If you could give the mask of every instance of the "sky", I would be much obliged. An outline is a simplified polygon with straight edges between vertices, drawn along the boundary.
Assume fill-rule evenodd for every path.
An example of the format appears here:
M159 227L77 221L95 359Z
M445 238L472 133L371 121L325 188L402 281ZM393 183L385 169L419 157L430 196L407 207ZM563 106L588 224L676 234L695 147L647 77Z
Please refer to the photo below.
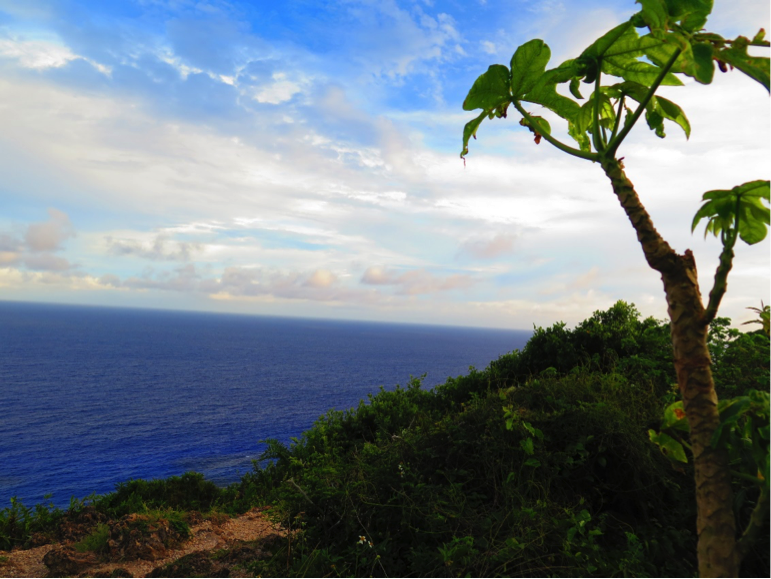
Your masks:
M460 157L463 125L476 115L460 107L475 78L494 63L507 64L518 44L540 37L552 48L551 67L576 56L597 37L638 10L632 0L338 0L250 0L0 0L0 300L27 301L523 329L564 321L571 326L620 299L636 304L642 314L665 319L666 307L659 275L647 267L633 231L599 166L562 154L544 141L538 146L516 118L484 122L464 164ZM663 88L660 93L681 105L693 126L689 141L673 124L662 141L641 123L620 149L628 174L661 233L677 251L694 250L703 294L708 294L721 245L689 230L703 192L770 177L769 95L763 87L736 71L717 75L713 84ZM720 314L740 323L755 316L745 308L769 302L769 240L752 247L740 243ZM707 28L731 38L769 28L768 0L719 0Z

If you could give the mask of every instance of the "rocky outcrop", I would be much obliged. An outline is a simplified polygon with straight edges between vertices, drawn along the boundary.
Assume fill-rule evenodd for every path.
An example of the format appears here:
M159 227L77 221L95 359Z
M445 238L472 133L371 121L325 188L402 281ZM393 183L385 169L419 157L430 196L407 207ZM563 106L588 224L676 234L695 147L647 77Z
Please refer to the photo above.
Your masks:
M218 562L212 561L210 553L203 551L196 551L180 558L177 560L164 566L156 568L146 575L146 577L180 578L193 577L230 577L230 570L225 566Z
M48 569L48 577L69 577L76 576L87 569L97 564L97 558L95 554L91 552L80 552L70 546L56 546L45 554L43 558L43 562Z
M95 579L98 577L104 579L133 579L134 576L122 567L118 567L118 568L111 571L101 571L89 576Z
M182 531L166 519L137 514L129 514L110 524L110 531L107 546L110 560L115 561L134 560L138 559L153 561L163 558L168 554L169 548L177 546L187 537L187 533Z

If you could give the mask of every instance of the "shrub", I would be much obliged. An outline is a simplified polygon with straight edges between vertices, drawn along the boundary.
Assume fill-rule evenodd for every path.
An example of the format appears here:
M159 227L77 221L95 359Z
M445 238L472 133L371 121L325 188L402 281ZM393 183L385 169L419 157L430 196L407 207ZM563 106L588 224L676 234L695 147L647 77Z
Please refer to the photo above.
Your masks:
M51 535L65 513L50 503L39 503L33 508L27 507L14 496L10 502L12 506L0 509L0 550L10 550L15 547L21 547L26 545L33 534ZM49 494L46 499L50 498Z
M179 477L173 476L166 479L146 480L137 479L119 483L115 492L94 498L94 505L98 510L115 519L130 513L138 513L153 509L170 509L178 511L194 510L203 512L211 509L222 496L222 490L210 481L205 480L201 473L188 472Z
M101 554L106 553L108 549L108 542L110 538L110 529L108 525L100 522L96 527L93 532L80 541L74 544L75 550L82 552L89 551Z

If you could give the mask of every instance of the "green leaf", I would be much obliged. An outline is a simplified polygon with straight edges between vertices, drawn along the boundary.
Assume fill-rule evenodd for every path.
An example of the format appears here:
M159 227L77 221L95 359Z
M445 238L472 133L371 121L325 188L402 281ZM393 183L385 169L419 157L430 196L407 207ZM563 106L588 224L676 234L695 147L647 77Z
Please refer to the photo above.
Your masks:
M589 59L600 59L622 38L621 42L629 38L631 32L636 38L637 34L631 21L627 21L615 27L598 39L582 52L580 58Z
M511 60L511 91L513 98L519 100L521 96L530 91L544 72L551 55L549 47L541 39L534 39L518 47Z
M682 400L669 405L664 412L664 420L662 424L662 429L673 429L685 432L689 432L689 426L686 418Z
M636 60L644 55L645 48L653 44L658 44L662 43L648 35L641 38L633 27L627 27L612 45L607 48L601 58L602 66L602 72L629 80L649 85L653 83L660 73L659 67ZM664 78L662 85L679 86L683 84L673 74L669 73Z
M520 445L525 452L529 455L534 455L534 447L533 438L529 437L523 440L520 440Z
M713 8L713 0L666 0L667 7L670 15L674 21L679 22L682 28L690 32L696 31L703 28Z
M650 118L646 113L646 119L653 130L659 129L663 133L663 124L659 124L659 117L672 121L679 125L685 133L688 139L691 131L690 123L681 108L676 104L669 100L662 97L653 96L648 105L648 110L656 112L655 118ZM648 88L640 83L628 81L614 85L608 88L617 90L621 93L630 97L639 103L644 99L648 92Z
M771 202L771 190L769 186L769 181L765 180L757 180L748 182L734 188L735 193L740 195L744 198L761 198Z
M692 45L690 39L679 33L669 33L662 39L649 34L641 38L644 55L652 62L659 67L664 67L677 49L682 51L670 69L670 73L683 73L695 79L702 84L707 84L711 81L714 70L714 64L711 59L711 44L703 42L699 42ZM696 45L696 52L693 51Z
M470 90L463 104L463 109L469 111L481 108L489 112L502 106L510 102L509 83L509 69L503 65L496 64L490 66L486 72L479 76Z
M538 84L544 83L547 84L558 84L570 81L574 76L580 76L580 71L581 67L576 59L569 59L560 64L558 67L547 70L539 80Z
M609 87L617 90L622 94L629 96L639 103L643 101L649 89L645 86L636 82L629 81L616 84Z
M763 85L767 90L771 90L769 87L769 74L770 62L769 58L752 56L747 54L747 47L749 44L749 40L741 36L732 42L730 47L719 50L716 56L719 60L729 64L738 69Z
M688 462L684 449L681 443L665 433L657 433L652 429L648 431L650 440L659 447L663 454L671 460L686 463Z
M547 71L541 76L532 90L523 96L521 100L545 106L567 121L572 122L581 107L574 101L557 93L556 85L570 80L576 75L577 63L571 60L564 63L558 67Z
M647 123L650 129L654 131L659 138L665 138L666 135L664 129L663 123L664 117L658 109L655 101L656 97L652 97L646 108L645 117Z
M701 199L705 202L694 217L692 224L692 232L705 217L708 221L705 230L705 237L709 232L716 236L723 234L735 234L734 229L738 215L738 235L742 240L751 245L763 240L766 236L771 216L771 211L761 203L761 199L770 202L771 192L768 180L757 180L740 185L730 190L715 190L706 192Z
M641 62L634 60L629 61L625 60L610 58L602 60L602 69L603 73L622 78L625 80L636 82L647 85L653 84L660 72L660 68L645 62ZM664 78L661 84L668 86L682 86L682 82L672 73L668 73Z
M573 77L570 82L569 89L571 93L575 97L580 100L584 98L580 93L579 89L580 85L580 77Z
M527 459L524 463L525 466L529 466L535 468L541 466L541 462L534 458Z
M767 218L764 223L758 219L754 219L748 216L743 219L740 219L739 226L739 236L743 241L749 245L753 245L763 240L767 236L768 220Z
M700 84L710 84L713 80L715 65L713 58L713 48L711 44L706 42L699 42L692 44L693 64L693 76Z
M750 398L747 396L741 396L720 401L718 409L721 423L728 424L735 424L741 416L750 408L751 404Z
M576 119L579 130L586 131L591 131L593 127L594 111L594 103L597 93L593 93L588 100L580 109ZM599 93L600 102L599 106L600 116L600 124L607 128L611 128L615 120L615 111L608 97L604 93Z
M678 124L682 128L686 135L686 138L689 138L691 130L689 121L680 107L671 101L662 97L655 97L658 106L658 110L663 117Z
M545 134L551 134L551 129L550 125L547 120L539 116L535 116L531 115L531 119L534 121L534 125L532 128L534 132L542 135ZM530 125L524 117L520 123L526 126Z
M476 138L476 133L478 128L488 113L484 112L477 117L466 124L463 133L463 148L461 154L461 158L468 154L468 144L471 137Z
M576 124L578 129L582 132L589 130L593 124L594 103L590 100L581 107L576 118Z
M710 445L713 449L719 446L725 447L730 439L731 431L738 421L750 408L750 398L745 396L724 400L719 402L720 424L713 434Z
M664 0L635 0L642 6L641 15L644 21L653 32L665 32L669 27L669 13Z
M587 152L591 152L591 145L590 140L586 132L581 130L578 124L573 122L568 122L568 135L572 138L578 143L580 150Z

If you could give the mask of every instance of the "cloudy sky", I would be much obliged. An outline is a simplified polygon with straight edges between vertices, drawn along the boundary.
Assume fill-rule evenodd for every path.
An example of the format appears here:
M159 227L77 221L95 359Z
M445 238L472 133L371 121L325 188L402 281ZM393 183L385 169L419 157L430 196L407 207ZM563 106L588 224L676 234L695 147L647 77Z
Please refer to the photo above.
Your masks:
M474 79L493 63L507 64L516 46L537 36L552 46L552 66L581 52L592 40L636 11L632 0L341 0L333 2L310 0L0 0L0 299L518 328L564 320L571 325L620 299L634 302L645 315L666 316L660 276L648 269L632 231L599 167L535 143L515 118L483 124L465 165L459 157L463 124L474 116L460 106ZM668 88L664 93L683 107L694 128L689 142L674 125L662 141L641 125L621 150L629 174L663 235L679 251L694 249L705 294L717 263L719 244L689 230L702 193L769 176L769 96L763 87L736 72L716 75L714 84ZM744 308L769 302L769 241L754 247L740 246L721 313L741 322L753 316ZM718 0L709 28L730 38L769 27L768 0Z

